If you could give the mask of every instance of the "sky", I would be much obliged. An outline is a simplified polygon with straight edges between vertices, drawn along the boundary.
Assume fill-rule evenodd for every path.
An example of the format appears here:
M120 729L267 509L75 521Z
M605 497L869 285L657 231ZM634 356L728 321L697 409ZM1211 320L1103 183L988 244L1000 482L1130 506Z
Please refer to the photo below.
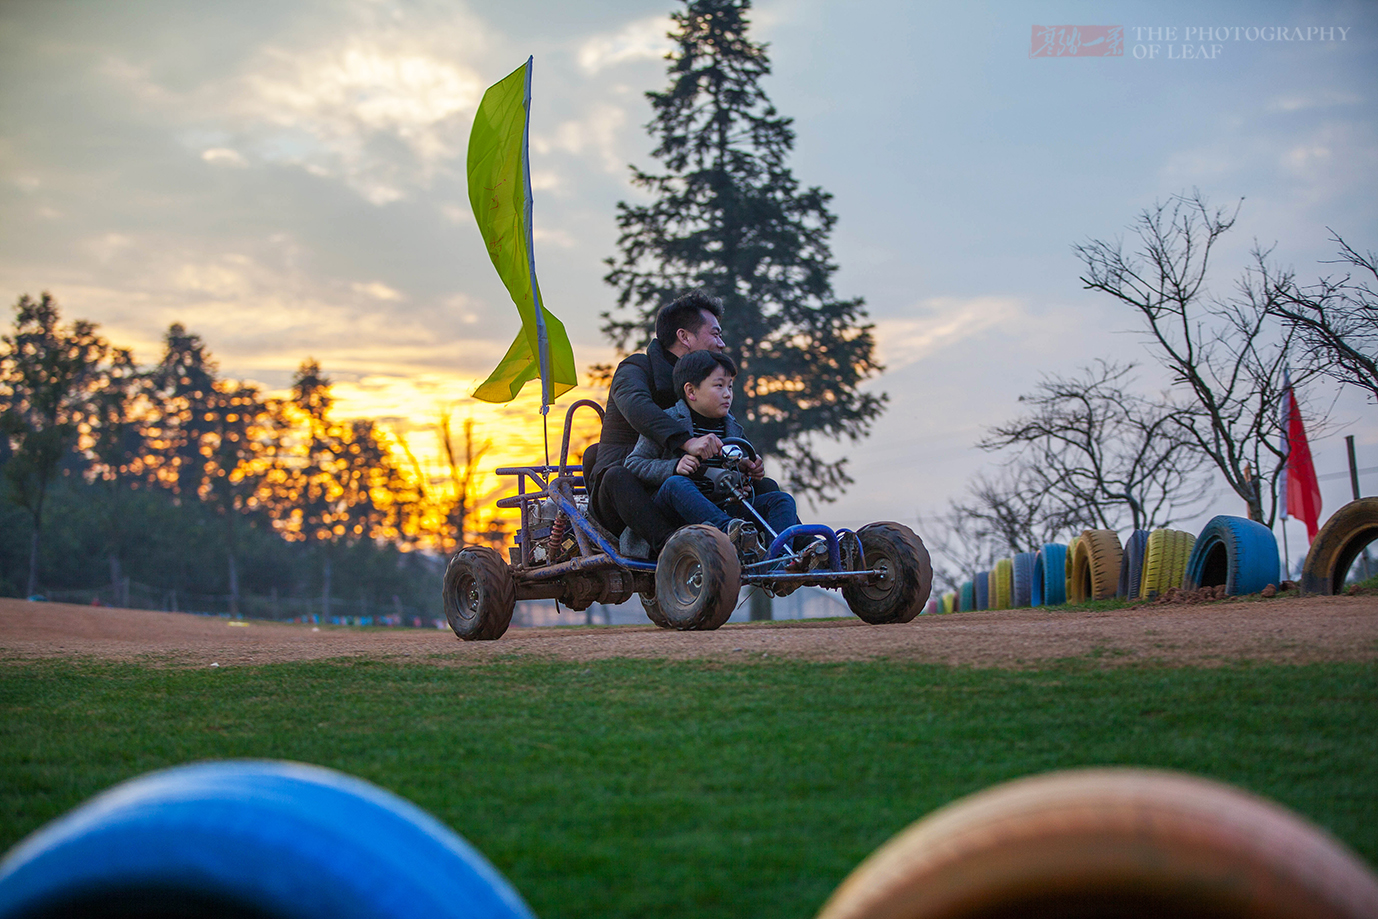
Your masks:
M68 318L88 318L145 364L157 359L166 327L177 321L204 338L225 376L281 390L308 356L335 381L339 414L388 419L419 455L435 455L434 418L445 408L496 440L492 464L531 460L538 425L530 396L497 411L467 398L511 342L519 320L481 245L466 196L464 162L469 126L482 91L534 55L531 143L537 268L547 306L566 324L580 367L615 359L599 315L615 305L603 260L615 254L617 202L639 200L628 165L655 171L644 92L664 88L670 0L380 2L376 0L240 0L232 4L81 0L9 0L0 6L0 297L52 291ZM753 7L751 37L769 44L768 95L798 131L791 165L798 180L832 193L836 295L865 298L887 372L866 384L891 400L867 440L828 448L849 458L855 484L835 503L804 513L837 525L933 516L999 460L973 446L987 429L1019 415L1019 398L1048 374L1069 374L1096 358L1138 362L1145 393L1168 386L1125 308L1081 288L1075 243L1121 236L1142 208L1195 188L1216 204L1240 204L1238 224L1222 242L1211 289L1227 294L1257 241L1304 280L1334 271L1332 230L1361 250L1378 248L1378 8L1371 2L973 2L763 0ZM1306 398L1332 409L1312 444L1327 516L1350 498L1344 435L1354 435L1360 469L1378 469L1378 409L1360 394L1319 385ZM1123 25L1124 54L1111 57L1032 57L1034 25ZM1214 513L1244 513L1222 482L1196 516L1174 524L1193 531ZM1292 556L1304 553L1304 529L1288 526ZM1377 470L1360 477L1365 495L1378 492Z

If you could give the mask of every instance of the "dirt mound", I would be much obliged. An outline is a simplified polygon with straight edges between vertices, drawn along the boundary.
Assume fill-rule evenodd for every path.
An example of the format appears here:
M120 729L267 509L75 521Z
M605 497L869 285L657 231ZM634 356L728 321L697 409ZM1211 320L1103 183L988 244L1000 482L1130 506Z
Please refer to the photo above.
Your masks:
M1029 667L1064 658L1092 658L1104 664L1210 665L1239 660L1283 662L1378 660L1378 596L1343 596L1220 601L1203 604L1146 605L1118 611L1075 612L1028 609L922 616L907 625L868 626L857 620L810 620L729 625L714 632L679 633L648 626L513 629L496 642L461 643L448 631L327 627L0 599L0 660L65 657L135 660L166 666L222 666L353 657L454 665L527 655L577 661L607 658L754 660L769 658L835 661L883 658L982 667Z

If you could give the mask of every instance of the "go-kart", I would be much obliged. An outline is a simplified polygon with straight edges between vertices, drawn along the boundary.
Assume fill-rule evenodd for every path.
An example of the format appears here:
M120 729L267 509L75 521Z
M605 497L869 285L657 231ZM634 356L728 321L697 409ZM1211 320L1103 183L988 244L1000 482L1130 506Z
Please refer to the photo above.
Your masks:
M762 537L733 543L723 531L706 524L687 525L673 533L655 560L635 557L621 534L611 534L590 514L582 466L567 463L573 418L579 407L590 407L602 418L603 407L591 400L578 400L566 412L559 464L497 468L497 475L516 477L517 494L497 500L497 507L520 509L520 526L507 560L487 546L465 546L451 558L444 577L443 596L446 617L455 634L462 640L494 640L508 629L516 600L553 599L572 610L583 610L593 603L618 604L638 593L649 619L660 627L684 630L712 630L724 625L734 611L741 586L754 585L776 597L806 586L840 589L850 610L870 625L909 622L921 611L931 591L932 567L923 541L906 526L892 522L871 523L855 531L801 523L777 533L758 515L750 522ZM717 496L737 501L751 517L750 479L731 464L707 472ZM727 438L723 454L756 458L754 448L741 438Z

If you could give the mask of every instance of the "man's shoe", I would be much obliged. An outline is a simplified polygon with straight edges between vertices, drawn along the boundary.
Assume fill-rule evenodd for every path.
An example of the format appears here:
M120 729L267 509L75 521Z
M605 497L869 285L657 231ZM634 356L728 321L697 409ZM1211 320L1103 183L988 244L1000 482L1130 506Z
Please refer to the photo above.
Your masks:
M815 541L799 552L787 565L787 570L796 573L801 573L828 567L828 549L826 540L822 537L818 537Z

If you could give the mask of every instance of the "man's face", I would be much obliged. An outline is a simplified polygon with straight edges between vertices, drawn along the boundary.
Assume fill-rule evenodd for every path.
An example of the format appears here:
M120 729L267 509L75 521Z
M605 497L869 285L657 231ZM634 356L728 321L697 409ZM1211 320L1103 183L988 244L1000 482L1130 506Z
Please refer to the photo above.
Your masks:
M726 369L720 365L697 386L686 384L686 399L692 408L702 416L713 419L724 418L729 414L733 398L733 377L727 373Z
M679 329L678 334L679 341L685 346L685 353L696 350L708 350L714 352L723 352L725 348L719 321L707 310L701 310L702 325L694 332L687 329Z

